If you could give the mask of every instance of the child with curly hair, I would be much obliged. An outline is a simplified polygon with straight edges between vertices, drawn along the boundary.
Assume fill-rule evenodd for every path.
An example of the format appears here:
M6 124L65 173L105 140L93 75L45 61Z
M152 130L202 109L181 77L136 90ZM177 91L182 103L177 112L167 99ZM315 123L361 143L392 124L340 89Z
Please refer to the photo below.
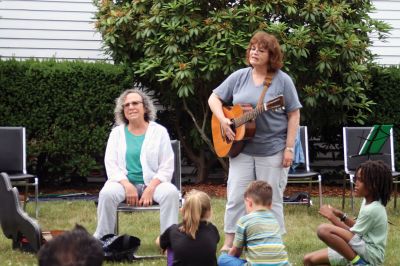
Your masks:
M323 205L320 209L319 213L324 217L328 219L332 224L323 224L318 227L317 232L319 238L328 245L328 248L316 251L305 255L303 261L305 266L320 265L382 265L384 261L387 236L388 232L388 221L385 207L390 199L393 185L393 181L390 168L382 161L371 161L369 160L361 164L357 169L355 175L356 182L355 187L355 194L363 199L359 214L356 220L349 218L347 214L329 205Z

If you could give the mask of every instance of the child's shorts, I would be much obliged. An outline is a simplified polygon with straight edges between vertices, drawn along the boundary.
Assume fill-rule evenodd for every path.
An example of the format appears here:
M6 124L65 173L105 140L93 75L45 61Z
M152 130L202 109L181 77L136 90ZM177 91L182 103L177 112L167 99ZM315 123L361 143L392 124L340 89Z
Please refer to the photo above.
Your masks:
M366 250L366 245L364 241L359 235L355 234L349 242L350 247L356 252L359 256L368 261L368 256ZM349 265L349 261L346 259L340 254L334 250L328 247L328 257L329 261L332 266L344 266Z

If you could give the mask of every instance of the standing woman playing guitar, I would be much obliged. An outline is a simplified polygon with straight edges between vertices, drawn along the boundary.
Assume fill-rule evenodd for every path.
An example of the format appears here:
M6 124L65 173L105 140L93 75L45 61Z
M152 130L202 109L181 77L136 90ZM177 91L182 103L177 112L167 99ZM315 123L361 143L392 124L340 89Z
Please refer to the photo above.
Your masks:
M269 183L273 189L273 196L272 211L275 215L280 225L281 234L286 233L283 214L283 195L287 182L288 171L294 156L294 147L297 130L299 125L301 105L293 82L287 74L280 70L283 65L283 55L276 37L260 30L254 34L249 43L246 54L246 59L249 67L237 70L233 73L215 89L209 98L208 102L213 114L219 120L222 133L228 142L235 140L235 133L232 126L232 119L226 117L223 110L223 103L230 104L251 104L254 109L260 102L264 103L280 95L284 98L284 108L280 110L261 113L256 119L256 128L254 138L244 141L243 150L235 157L229 156L229 172L227 188L227 200L224 223L225 239L224 244L221 250L227 250L232 247L235 230L235 225L239 218L245 214L245 208L243 196L248 184L254 180L263 180ZM265 96L259 101L264 89L266 91Z

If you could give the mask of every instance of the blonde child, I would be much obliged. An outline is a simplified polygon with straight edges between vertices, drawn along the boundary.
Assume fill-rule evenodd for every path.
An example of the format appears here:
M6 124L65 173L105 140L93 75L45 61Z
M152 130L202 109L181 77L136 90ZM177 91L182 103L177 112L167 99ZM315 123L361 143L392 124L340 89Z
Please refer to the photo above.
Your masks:
M182 223L170 226L159 238L159 244L162 249L173 253L173 265L213 266L217 265L216 260L216 254L217 244L220 239L217 228L209 221L211 217L211 199L206 193L196 190L191 190L186 196L181 212L182 216Z
M234 238L233 247L229 250L228 254L222 254L218 259L218 265L223 266L258 265L275 265L277 266L290 265L287 253L281 237L280 228L279 224L271 210L272 198L272 188L267 182L258 180L250 183L245 192L244 197L246 210L248 214L240 218L236 226L236 230ZM246 260L240 259L241 253L245 249Z
M364 198L361 206L357 220L350 219L345 213L328 205L322 206L319 211L321 215L329 220L332 224L323 224L318 227L317 232L319 238L328 245L328 248L322 249L305 255L303 260L305 266L320 265L382 265L384 260L388 228L388 224L387 215L385 207L390 199L393 183L391 171L387 165L382 161L366 161L360 165L356 171L355 176L356 181L355 188L355 195Z

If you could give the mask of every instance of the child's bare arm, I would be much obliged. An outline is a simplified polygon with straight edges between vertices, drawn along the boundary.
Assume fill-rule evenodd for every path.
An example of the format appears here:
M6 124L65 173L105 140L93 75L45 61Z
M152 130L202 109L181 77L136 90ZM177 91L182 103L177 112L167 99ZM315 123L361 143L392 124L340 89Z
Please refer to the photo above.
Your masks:
M160 236L158 236L155 241L155 243L158 247L162 248L160 246Z
M229 253L228 254L232 256L239 257L240 257L242 252L243 248L239 248L235 246L233 246L229 251Z
M334 209L334 213L336 217L340 220L340 223L344 224L348 228L352 227L355 223L355 220L349 217L348 216L347 214L340 210L336 209Z
M166 249L161 248L160 241L160 236L158 236L155 241L155 243L160 249L160 253L165 255L166 251Z
M355 222L354 221L354 220L348 217L347 218L347 214L338 209L331 207L333 206L328 205L324 205L320 208L319 212L322 216L326 218L333 224L339 227L349 230L349 228L353 226Z

